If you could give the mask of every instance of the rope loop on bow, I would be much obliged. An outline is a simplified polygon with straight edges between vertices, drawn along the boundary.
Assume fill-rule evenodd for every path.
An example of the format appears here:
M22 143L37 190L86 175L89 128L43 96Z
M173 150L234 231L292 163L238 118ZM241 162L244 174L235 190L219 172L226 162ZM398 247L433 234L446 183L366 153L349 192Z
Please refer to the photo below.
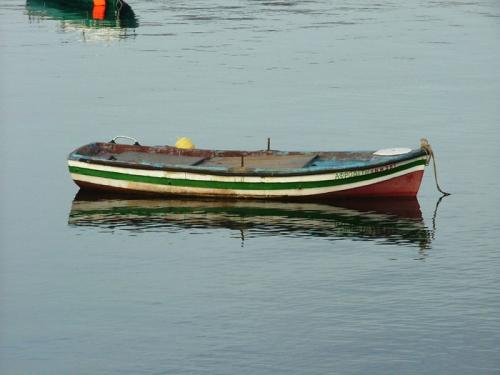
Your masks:
M422 138L420 141L420 147L425 151L428 156L427 159L426 164L427 166L432 158L433 164L434 176L437 190L443 194L444 196L451 195L451 194L446 192L441 189L438 182L436 160L434 152L431 146L426 138Z

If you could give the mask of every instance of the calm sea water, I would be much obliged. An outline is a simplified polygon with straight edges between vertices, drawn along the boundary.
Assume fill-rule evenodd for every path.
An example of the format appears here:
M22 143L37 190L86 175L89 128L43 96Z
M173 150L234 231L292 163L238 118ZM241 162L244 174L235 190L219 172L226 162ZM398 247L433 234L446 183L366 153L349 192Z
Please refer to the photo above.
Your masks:
M497 0L463 1L387 1L129 0L137 18L131 22L96 22L54 6L15 0L0 1L0 370L1 374L500 374L500 205L498 200L500 119L500 4ZM417 200L401 203L292 204L171 200L166 201L107 199L79 194L66 169L66 155L77 146L121 134L132 135L145 144L173 144L178 136L190 136L198 147L263 149L269 136L276 149L374 149L394 146L417 147L420 137L427 137L436 151L441 187L454 193L440 202L429 167Z

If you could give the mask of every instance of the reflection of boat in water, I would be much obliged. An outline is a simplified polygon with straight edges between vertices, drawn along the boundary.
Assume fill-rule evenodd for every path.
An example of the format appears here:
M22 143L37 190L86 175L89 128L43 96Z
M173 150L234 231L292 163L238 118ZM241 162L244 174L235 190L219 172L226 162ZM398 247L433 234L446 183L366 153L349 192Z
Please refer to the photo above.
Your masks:
M46 19L60 20L62 29L65 30L76 30L87 33L92 32L97 33L99 29L101 34L105 32L115 34L124 29L138 27L138 22L134 12L130 6L125 2L121 0L27 0L26 5L27 13L31 20Z
M245 238L268 236L309 237L323 237L331 240L348 238L377 241L388 244L400 244L427 248L430 244L433 232L424 225L418 201L414 199L394 200L390 201L382 200L344 200L329 204L234 200L143 199L117 199L113 197L105 198L101 195L79 192L73 202L69 218L69 226L138 232L157 231L176 232L185 230L212 229L223 228L240 231Z

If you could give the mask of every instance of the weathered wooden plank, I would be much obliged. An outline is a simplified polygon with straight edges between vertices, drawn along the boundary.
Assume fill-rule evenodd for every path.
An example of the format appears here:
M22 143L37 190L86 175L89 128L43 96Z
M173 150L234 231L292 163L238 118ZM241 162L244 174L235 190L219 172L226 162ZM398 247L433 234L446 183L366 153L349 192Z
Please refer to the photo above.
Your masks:
M249 155L243 157L243 166L247 168L287 169L291 169L302 168L316 158L316 155L312 154L296 155L268 155L264 154L262 155ZM202 162L200 165L206 167L216 166L219 167L236 168L241 167L242 161L242 157L213 157Z
M199 163L205 159L203 157L189 156L179 155L160 153L149 153L126 151L127 152L118 153L112 155L116 161L131 163L161 164L166 166L169 165L195 165Z

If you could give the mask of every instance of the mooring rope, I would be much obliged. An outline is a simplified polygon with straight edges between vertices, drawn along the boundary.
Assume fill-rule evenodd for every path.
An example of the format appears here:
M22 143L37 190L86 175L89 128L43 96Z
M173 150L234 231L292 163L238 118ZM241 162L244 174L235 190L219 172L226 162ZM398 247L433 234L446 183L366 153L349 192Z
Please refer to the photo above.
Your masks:
M434 153L427 139L423 138L420 141L420 145L422 149L424 149L428 156L427 165L432 158L433 163L434 176L435 180L436 186L439 192L441 192L444 196L451 195L451 194L446 192L441 189L438 182L436 162Z
M122 0L117 0L115 4L115 14L118 19L120 15L120 13L123 7L123 3Z

